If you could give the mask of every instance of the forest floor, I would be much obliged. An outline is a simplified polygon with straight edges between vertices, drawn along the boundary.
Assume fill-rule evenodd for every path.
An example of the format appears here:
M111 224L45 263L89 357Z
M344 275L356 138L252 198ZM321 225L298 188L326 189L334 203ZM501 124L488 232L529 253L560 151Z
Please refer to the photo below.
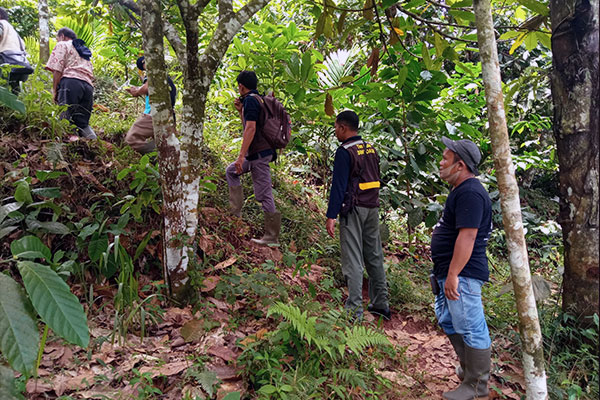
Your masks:
M239 275L242 269L262 265L270 259L277 264L277 278L290 293L306 293L321 280L326 268L315 263L304 275L294 273L294 268L283 265L280 249L256 247L249 240L258 229L249 222L227 216L226 211L213 204L206 204L201 211L200 227L204 234L199 244L204 253L218 256L221 261L206 269L198 305L179 308L171 306L159 296L150 296L164 286L158 271L142 272L138 275L139 288L151 288L146 292L140 289L140 300L160 311L154 324L149 316L143 324L136 318L124 322L116 317L114 301L117 289L114 283L107 281L91 287L80 283L71 283L71 289L81 300L88 315L91 338L89 349L78 348L50 335L36 377L27 381L24 391L27 399L69 398L106 399L159 398L163 399L212 398L222 399L230 392L239 391L242 398L253 397L253 392L237 361L245 343L257 340L277 327L277 321L265 316L267 307L262 303L239 296L233 304L216 295L218 283L227 275ZM393 315L391 321L375 321L367 312L363 323L380 328L402 356L402 360L383 359L375 373L389 381L388 392L381 398L398 399L417 399L440 398L442 393L455 387L460 382L453 371L457 361L449 341L432 320L431 313L407 312L392 305ZM72 211L88 216L93 191L107 193L110 173L116 168L107 153L113 152L113 145L105 144L102 157L84 143L70 143L71 149L81 155L76 162L64 160L50 165L46 143L27 143L13 136L1 138L2 146L13 161L0 163L2 175L26 166L34 170L65 169L70 175L62 178L62 190ZM502 398L519 399L523 389L521 365L507 351L509 344L497 339L493 344L493 365L489 399ZM220 384L197 385L190 377L190 370L198 359L202 360L204 371L214 372ZM153 238L159 236L160 226L145 226L142 230L130 233L132 243L151 232ZM160 258L160 241L156 240L146 247L147 257ZM325 291L314 296L326 309L331 298ZM348 393L351 398L369 398L364 393ZM386 251L388 257L406 257L406 254L390 254ZM1 246L2 255L6 255L8 242ZM124 327L129 329L122 336L119 331Z

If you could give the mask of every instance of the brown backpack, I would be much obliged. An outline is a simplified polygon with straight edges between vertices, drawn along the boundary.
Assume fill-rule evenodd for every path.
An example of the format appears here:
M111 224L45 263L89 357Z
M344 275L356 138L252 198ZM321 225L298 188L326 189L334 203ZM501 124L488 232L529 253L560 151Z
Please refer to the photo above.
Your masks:
M261 110L257 123L257 127L260 131L265 139L273 149L282 149L286 147L290 140L291 134L291 123L289 115L280 101L271 94L265 96L261 96L253 93L252 96L256 97L261 105Z

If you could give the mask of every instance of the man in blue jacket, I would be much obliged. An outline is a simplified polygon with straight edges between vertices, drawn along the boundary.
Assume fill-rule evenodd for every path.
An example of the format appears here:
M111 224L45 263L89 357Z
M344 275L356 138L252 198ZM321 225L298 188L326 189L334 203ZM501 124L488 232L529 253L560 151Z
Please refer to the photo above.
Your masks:
M329 235L334 239L336 217L340 214L340 242L342 271L347 283L349 292L345 307L353 318L360 319L363 313L362 294L363 272L363 263L369 277L369 304L368 311L387 320L391 317L388 300L387 282L383 265L383 253L379 228L379 192L380 182L379 157L373 147L358 135L359 118L353 111L343 111L337 116L335 124L335 135L341 143L335 154L332 185L327 213L326 228Z

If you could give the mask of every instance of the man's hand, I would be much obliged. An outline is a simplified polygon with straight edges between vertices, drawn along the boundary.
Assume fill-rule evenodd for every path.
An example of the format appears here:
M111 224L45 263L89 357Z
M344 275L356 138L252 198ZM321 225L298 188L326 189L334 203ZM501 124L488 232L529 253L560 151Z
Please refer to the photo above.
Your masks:
M458 276L448 274L444 287L445 295L448 300L458 300L459 297L458 288L459 281Z
M241 100L238 98L236 98L234 102L234 105L237 111L240 112L241 112L243 106Z
M137 89L133 87L129 87L125 89L130 95L134 95L134 92L132 91L137 90Z
M326 223L326 229L329 235L333 238L335 238L335 226L336 220L331 218L327 218Z
M244 160L244 156L240 155L237 159L234 164L236 169L236 173L239 175L242 174L243 170L242 167Z

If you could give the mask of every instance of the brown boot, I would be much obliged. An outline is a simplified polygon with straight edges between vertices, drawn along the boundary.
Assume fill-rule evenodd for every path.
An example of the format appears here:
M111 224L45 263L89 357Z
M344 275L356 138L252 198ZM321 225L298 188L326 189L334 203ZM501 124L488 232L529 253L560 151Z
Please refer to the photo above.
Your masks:
M447 335L459 359L460 364L455 367L455 371L458 377L461 381L464 379L465 357L465 346L464 341L462 335L458 334L454 334L450 335Z
M239 186L229 186L229 195L230 213L236 216L241 217L241 211L243 204L243 189L241 185Z
M269 213L265 212L264 215L264 219L265 231L264 236L260 239L251 239L252 242L261 245L278 244L278 240L280 231L281 223L281 215L279 212Z

